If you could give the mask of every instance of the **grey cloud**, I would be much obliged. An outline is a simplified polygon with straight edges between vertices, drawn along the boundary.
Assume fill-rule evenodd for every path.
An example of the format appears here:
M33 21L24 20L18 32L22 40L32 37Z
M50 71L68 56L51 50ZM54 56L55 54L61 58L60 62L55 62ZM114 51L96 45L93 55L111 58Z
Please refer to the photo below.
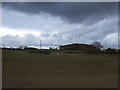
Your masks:
M6 35L2 37L2 45L5 46L16 46L20 45L20 38L18 36Z
M118 28L117 19L118 19L117 14L118 13L117 8L117 3L112 3L108 2L110 3L3 3L3 7L5 11L3 10L3 25L8 26L13 26L13 28L17 30L21 30L22 27L24 31L26 27L27 31L28 30L38 31L38 33L41 33L40 37L32 35L33 34L28 34L23 37L8 35L4 36L4 43L6 43L6 45L28 45L39 46L39 40L41 37L42 43L42 45L47 46L57 46L62 44L73 43L84 43L89 44L96 40L101 42L107 47L116 47L117 45L117 39L116 37L112 38L113 33L117 33ZM20 29L16 29L17 26ZM6 12L8 9L10 11ZM66 21L70 23L63 22ZM14 11L16 12L12 12L12 10Z
M16 29L22 29L37 30L46 30L48 31L53 29L54 27L54 29L59 28L57 27L63 24L63 22L60 18L51 16L47 14L44 13L32 16L19 12L13 11L8 10L10 11L8 11L4 9L1 11L3 11L2 16L2 26Z
M11 46L15 47L13 46L17 47L22 45L25 46L39 46L40 40L41 38L42 42L42 46L57 46L58 44L61 45L57 42L57 38L51 38L47 37L49 38L42 37L40 38L39 36L35 36L32 34L27 34L22 37L21 37L17 35L16 36L14 35L8 35L10 34L3 36L2 39L2 45L5 46Z
M30 15L33 15L41 13L41 12L48 13L54 16L58 16L62 19L68 22L73 23L83 22L89 24L93 23L105 18L105 17L110 16L117 15L118 10L116 9L118 8L117 5L119 3L115 2L98 2L100 3L94 2L46 2L48 3L44 2L31 2L33 3L29 2L4 2L3 4L3 8L9 9L22 12Z
M39 46L39 42L40 38L42 41L42 45L45 46L56 46L69 43L83 43L90 44L94 41L98 41L102 42L103 45L107 47L115 47L117 46L116 42L117 38L115 37L113 38L114 33L116 33L117 36L118 25L117 27L117 17L113 17L111 18L107 18L96 23L92 25L87 25L87 26L79 24L65 24L61 27L58 27L58 29L46 31L47 30L41 30L41 34L39 36L35 36L32 34L26 34L26 35L22 37L9 35L2 37L5 39L3 40L6 44L7 45L22 45L35 46ZM39 31L38 32L39 34ZM108 42L109 41L111 42Z
M13 46L17 47L22 45L27 46L35 46L39 47L39 43L40 39L38 36L35 36L31 34L28 34L22 37L10 35L3 36L2 41L3 39L3 46L10 46L15 47ZM66 41L65 38L53 37L51 38L47 37L49 38L42 37L42 47L46 46L50 47L48 46L57 46L70 43L77 43L90 44L94 41L96 41L96 40L95 38L91 40L91 39L86 38L86 36L80 38L76 36L72 36L71 38L73 38L71 41L70 36L69 34L69 36L63 35L66 37ZM100 39L97 39L97 41L100 41L104 47L110 47L114 48L112 47L116 48L117 46L118 45L116 40L118 39L116 37L112 38L111 35L113 34L109 34L104 37Z
M12 46L16 45L17 46L21 45L34 46L39 46L39 41L41 38L42 42L42 46L58 46L63 44L72 43L81 43L90 44L94 41L99 41L106 47L117 47L117 24L116 20L117 20L116 18L112 18L112 21L109 17L109 19L103 20L102 21L97 23L94 25L90 25L85 27L83 24L83 26L73 25L74 26L67 25L70 27L69 30L54 31L46 32L42 32L40 36L35 36L32 34L26 34L25 36L21 37L17 36L9 35L4 36L3 39L5 45ZM113 27L110 27L111 26ZM75 28L72 28L73 27Z

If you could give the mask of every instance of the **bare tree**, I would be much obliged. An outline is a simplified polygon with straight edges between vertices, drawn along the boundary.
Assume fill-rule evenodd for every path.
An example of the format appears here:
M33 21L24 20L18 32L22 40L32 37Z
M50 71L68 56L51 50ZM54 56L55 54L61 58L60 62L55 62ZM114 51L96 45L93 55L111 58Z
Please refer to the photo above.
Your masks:
M103 47L100 42L96 41L94 41L94 43L93 41L91 45L94 46L99 49L103 48Z

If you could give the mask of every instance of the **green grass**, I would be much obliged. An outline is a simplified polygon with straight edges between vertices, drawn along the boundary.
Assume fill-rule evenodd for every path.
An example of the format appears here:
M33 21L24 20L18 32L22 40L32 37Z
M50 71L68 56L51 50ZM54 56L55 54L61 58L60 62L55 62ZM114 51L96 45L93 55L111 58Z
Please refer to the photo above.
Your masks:
M107 55L109 56L101 55L91 55L87 54L73 55L75 54L69 55L43 55L37 54L17 53L11 52L13 53L3 53L3 87L8 88L54 88L117 88L118 84L117 70L117 56L113 56Z

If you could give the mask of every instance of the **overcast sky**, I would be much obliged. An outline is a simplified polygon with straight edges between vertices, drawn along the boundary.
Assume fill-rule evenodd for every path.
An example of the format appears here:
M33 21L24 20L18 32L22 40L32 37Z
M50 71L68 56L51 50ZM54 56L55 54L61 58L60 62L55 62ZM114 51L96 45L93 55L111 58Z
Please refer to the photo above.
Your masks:
M113 48L117 47L118 43L118 4L115 2L108 2L104 3L96 2L67 2L49 2L51 3L45 2L46 3L40 2L25 2L3 2L2 5L2 27L0 27L0 38L3 38L3 45L6 46L19 46L23 45L28 46L39 46L39 41L41 38L42 44L42 46L57 46L70 43L90 44L94 41L99 41L105 47L109 47Z

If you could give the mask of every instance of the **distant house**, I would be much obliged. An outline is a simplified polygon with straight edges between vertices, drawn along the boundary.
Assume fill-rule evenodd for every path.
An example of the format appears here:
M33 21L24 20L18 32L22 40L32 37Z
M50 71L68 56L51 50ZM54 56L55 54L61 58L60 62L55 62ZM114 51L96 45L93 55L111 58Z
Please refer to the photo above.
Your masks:
M74 50L87 51L92 51L98 49L96 47L91 45L86 44L82 44L74 43L76 44L71 44L59 46L59 49L62 50Z
M19 46L19 49L23 49L27 48L27 46Z

